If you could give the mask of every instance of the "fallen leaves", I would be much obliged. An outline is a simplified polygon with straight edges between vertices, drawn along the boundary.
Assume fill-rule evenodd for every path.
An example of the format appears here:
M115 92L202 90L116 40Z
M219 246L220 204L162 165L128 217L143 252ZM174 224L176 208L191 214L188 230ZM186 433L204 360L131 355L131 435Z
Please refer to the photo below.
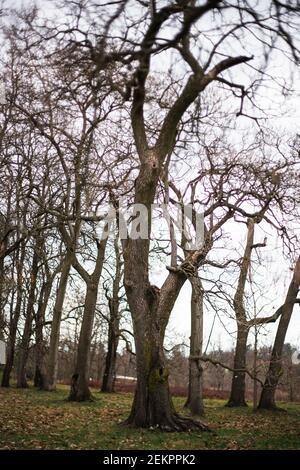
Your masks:
M239 410L224 408L223 402L207 401L206 421L215 432L210 434L204 433L163 433L157 430L137 430L119 425L129 413L132 400L131 394L97 394L94 402L86 404L70 403L66 401L67 389L62 388L57 392L50 393L37 391L32 388L25 390L19 390L13 389L0 389L0 449L8 449L134 449L226 449L231 450L264 448L283 449L300 448L300 404L288 405L289 412L285 414L263 413L253 413L250 408ZM177 406L182 411L183 400L175 399Z

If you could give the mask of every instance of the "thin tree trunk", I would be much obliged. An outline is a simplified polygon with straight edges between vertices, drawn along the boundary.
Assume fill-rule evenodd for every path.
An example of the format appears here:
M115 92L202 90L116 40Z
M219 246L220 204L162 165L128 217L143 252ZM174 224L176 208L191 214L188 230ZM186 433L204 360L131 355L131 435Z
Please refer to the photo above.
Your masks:
M258 330L256 325L255 327L255 336L254 349L253 368L254 373L253 394L253 409L255 410L257 409L258 401L258 392L257 373L257 366L258 348L257 350L258 342Z
M43 390L47 388L47 378L45 358L46 353L46 349L44 341L43 332L44 325L45 319L45 315L49 300L51 292L52 287L53 279L49 279L45 283L41 291L41 295L36 316L36 340L35 349L36 361L34 382L34 386L39 388Z
M245 388L246 364L247 342L248 334L249 330L247 324L243 322L238 324L237 340L234 361L234 367L235 371L233 372L231 392L229 400L227 404L230 407L247 406L245 399Z
M14 362L17 327L21 312L22 300L22 293L19 286L18 290L17 295L16 305L14 311L13 318L11 319L7 346L6 359L6 365L5 363L2 379L2 384L1 382L2 387L10 387L10 378Z
M51 326L50 341L47 366L47 377L45 385L40 388L51 391L56 389L57 377L58 353L60 333L60 329L62 312L66 291L69 276L71 265L71 255L67 254L63 264L60 278L57 290Z
M255 221L252 219L248 219L247 224L247 238L243 256L236 290L233 301L237 325L237 333L236 346L234 360L234 367L235 371L233 371L231 393L227 406L234 407L247 406L245 399L245 372L246 364L247 342L249 328L245 309L244 305L245 287L251 263L251 255L254 245L254 235Z
M289 325L296 299L299 291L300 281L300 256L296 263L292 280L289 287L283 307L275 339L268 370L258 406L259 409L277 409L275 398L275 394L279 379L282 374L282 358L283 348L287 330Z
M34 250L32 266L30 277L30 286L26 314L25 322L20 348L19 361L17 373L17 387L22 388L28 387L26 376L26 365L28 357L30 340L32 327L33 317L34 312L35 292L37 281L38 267L38 263L39 257L36 249Z
M114 392L116 371L116 367L117 349L119 340L118 329L118 320L117 322L112 318L109 324L108 341L108 348L105 360L105 368L103 376L101 391L104 392Z
M69 401L84 401L92 399L92 396L88 386L89 382L89 359L91 339L93 324L98 292L97 285L90 283L87 287L85 300L85 304L82 323L79 340L77 359L74 373L72 377L71 389L69 396Z
M191 307L191 327L190 350L189 375L188 395L185 407L189 408L192 414L200 416L204 414L203 395L203 367L202 369L200 358L202 354L203 334L203 288L199 276L190 278L190 281L192 286Z
M108 300L109 312L108 349L105 360L105 367L101 390L103 392L114 392L116 369L117 350L119 341L119 330L120 316L119 307L120 302L119 299L119 294L122 274L121 273L122 263L121 261L118 243L118 239L116 239L114 244L116 260L116 270L114 280L113 282L112 297L106 294Z
M105 238L96 244L98 244L98 253L94 271L92 275L89 275L78 263L75 259L73 260L74 266L84 278L87 286L86 292L84 312L81 326L75 370L72 376L71 387L69 397L69 401L84 401L91 400L92 396L89 387L89 373L90 359L89 361L92 332L95 314L98 292L98 288L103 265L107 238Z
M5 288L4 283L4 258L1 258L0 261L0 340L4 339L5 316L4 313L4 292Z
M18 324L21 313L23 292L23 270L25 255L25 244L23 243L20 248L17 252L16 257L17 288L16 304L10 319L9 329L9 333L7 345L6 358L6 362L3 373L1 386L6 387L10 387L10 380L11 372L13 367L15 354L15 345L16 341L17 329ZM20 250L20 259L18 258L19 254Z

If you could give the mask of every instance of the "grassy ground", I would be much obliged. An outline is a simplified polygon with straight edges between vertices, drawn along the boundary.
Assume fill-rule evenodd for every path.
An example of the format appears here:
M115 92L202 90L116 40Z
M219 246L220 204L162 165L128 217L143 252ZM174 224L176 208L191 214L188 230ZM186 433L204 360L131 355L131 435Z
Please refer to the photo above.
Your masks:
M206 415L204 420L216 433L163 433L156 430L138 430L130 429L120 424L128 415L132 398L131 394L103 394L95 391L95 402L85 404L68 403L66 399L68 391L67 387L60 386L57 392L41 392L30 388L25 390L9 389L0 389L0 449L105 449L109 450L124 449L291 449L300 449L300 404L282 403L287 413L270 412L253 413L251 409L232 409L224 408L224 400L206 400ZM175 403L178 410L182 412L183 399L176 398Z

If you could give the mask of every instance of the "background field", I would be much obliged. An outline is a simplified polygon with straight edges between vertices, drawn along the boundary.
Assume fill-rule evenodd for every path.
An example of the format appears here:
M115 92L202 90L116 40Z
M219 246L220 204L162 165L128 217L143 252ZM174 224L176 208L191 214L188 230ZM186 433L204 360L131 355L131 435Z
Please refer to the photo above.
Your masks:
M82 404L66 402L68 387L60 386L57 392L39 392L32 388L26 389L0 389L0 449L7 449L137 449L300 449L300 404L280 403L287 413L273 412L253 413L250 407L246 409L225 409L223 400L205 400L206 415L203 420L213 429L214 433L162 433L156 430L133 430L121 425L129 412L133 395L127 393L105 394L94 391L95 402ZM174 398L178 411L182 412L184 398Z

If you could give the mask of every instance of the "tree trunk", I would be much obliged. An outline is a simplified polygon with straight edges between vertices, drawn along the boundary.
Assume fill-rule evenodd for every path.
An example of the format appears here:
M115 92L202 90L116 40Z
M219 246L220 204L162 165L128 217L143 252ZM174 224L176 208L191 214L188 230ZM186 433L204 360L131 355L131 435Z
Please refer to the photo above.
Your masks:
M72 377L71 388L68 400L71 401L84 401L91 400L92 396L88 386L89 382L89 361L91 338L95 312L98 290L98 286L91 282L87 286L82 324L80 333L77 358L75 370Z
M139 288L138 284L132 285L127 276L131 272L125 270L125 286L133 320L136 354L137 383L135 395L130 415L126 422L127 424L139 427L157 427L165 431L184 431L192 429L207 430L206 426L202 424L180 416L176 412L170 395L168 379L169 372L165 365L164 349L163 347L166 325L178 293L185 280L185 277L171 274L165 283L166 290L149 285L149 282L145 281L146 289Z
M1 382L2 387L10 387L10 377L14 362L16 337L17 331L17 327L21 312L22 300L22 293L18 291L17 298L13 319L11 320L9 332L6 355L6 365L5 363L2 379L2 384Z
M17 373L17 388L24 388L28 387L26 376L26 365L28 357L30 341L32 326L34 310L35 294L37 280L38 268L39 270L38 263L39 257L36 249L33 255L32 270L31 268L30 286L26 314L25 323L20 348L19 361Z
M300 281L300 258L299 256L295 266L293 278L289 286L279 323L275 339L268 370L262 391L259 404L257 409L272 409L276 410L277 408L275 401L275 394L279 379L282 373L282 355L285 338L292 314L294 305L299 291Z
M117 238L114 243L116 263L116 268L114 280L113 282L112 297L106 294L108 301L109 315L108 349L105 361L105 367L101 390L103 392L114 392L116 369L117 350L119 341L119 330L120 316L119 307L120 305L119 294L122 275L121 270L123 264L121 260L118 242Z
M101 391L104 392L114 392L115 380L116 370L116 366L117 350L119 338L118 333L118 324L117 326L112 318L109 325L108 340L108 349L105 360L105 367L102 384Z
M1 258L0 261L0 340L4 340L4 334L5 320L4 309L5 305L4 304L4 292L5 288L4 283L4 270L5 272L4 265L4 258Z
M43 330L45 319L45 315L51 292L52 287L53 279L48 279L44 284L41 291L40 299L36 316L36 334L35 355L36 360L34 382L34 386L39 388L42 390L47 389L47 376L45 359L46 351L46 346L44 340L43 334Z
M19 254L19 250L17 251L16 260L17 284L17 291L16 304L13 313L11 313L9 328L9 332L6 355L6 362L3 373L1 386L6 387L10 387L10 377L14 362L15 351L15 347L17 331L18 324L21 313L22 302L23 292L23 267L25 256L25 244L23 243L20 249L21 253L20 255L20 259L18 259Z
M204 414L203 395L203 369L201 365L200 356L202 355L203 333L203 290L201 281L199 277L192 277L190 280L192 286L191 307L191 326L190 349L189 376L188 396L185 405L185 407L189 408L192 414L200 416Z
M231 394L227 406L234 407L247 406L245 399L245 374L246 364L247 342L249 327L247 320L246 312L244 304L245 291L245 287L251 262L251 254L254 247L254 238L255 222L253 219L249 218L247 222L247 236L246 243L242 260L240 270L237 286L233 301L237 325L237 335L234 362L234 370L232 380Z
M47 376L46 383L40 388L51 391L56 390L57 374L58 349L59 347L60 330L62 311L65 297L68 280L71 266L71 256L67 255L64 261L56 295L55 303L53 311L53 316L51 325L50 342L48 357L47 370Z
M147 210L148 236L139 238L131 235L124 243L124 283L132 317L133 323L136 350L137 384L132 409L127 423L134 426L147 427L153 426L168 431L185 431L190 429L207 430L206 426L190 419L179 416L175 411L170 395L168 381L169 372L165 366L163 347L165 332L174 304L187 277L185 266L195 266L205 254L201 250L201 255L197 252L188 259L179 269L172 267L161 288L149 284L149 259L151 224L151 206L153 202L161 168L158 156L153 149L147 149L141 157L141 164L140 171L135 184L135 203L144 205ZM132 110L135 118L136 108Z
M238 323L237 340L234 361L234 370L232 380L232 384L230 397L227 406L234 407L247 406L245 399L245 382L246 374L245 372L246 366L247 342L249 327L242 321Z
M195 429L207 430L206 426L178 415L175 410L170 394L168 381L169 371L165 366L165 360L163 350L163 337L150 316L147 322L143 321L136 322L135 327L135 334L137 374L137 384L131 412L126 424L132 425L136 427L157 427L164 431L179 431Z
M257 347L258 339L258 330L256 324L255 327L255 331L254 336L255 334L254 348L253 367L254 382L253 383L253 410L257 410L258 398L258 391L257 372L257 361L258 351Z

